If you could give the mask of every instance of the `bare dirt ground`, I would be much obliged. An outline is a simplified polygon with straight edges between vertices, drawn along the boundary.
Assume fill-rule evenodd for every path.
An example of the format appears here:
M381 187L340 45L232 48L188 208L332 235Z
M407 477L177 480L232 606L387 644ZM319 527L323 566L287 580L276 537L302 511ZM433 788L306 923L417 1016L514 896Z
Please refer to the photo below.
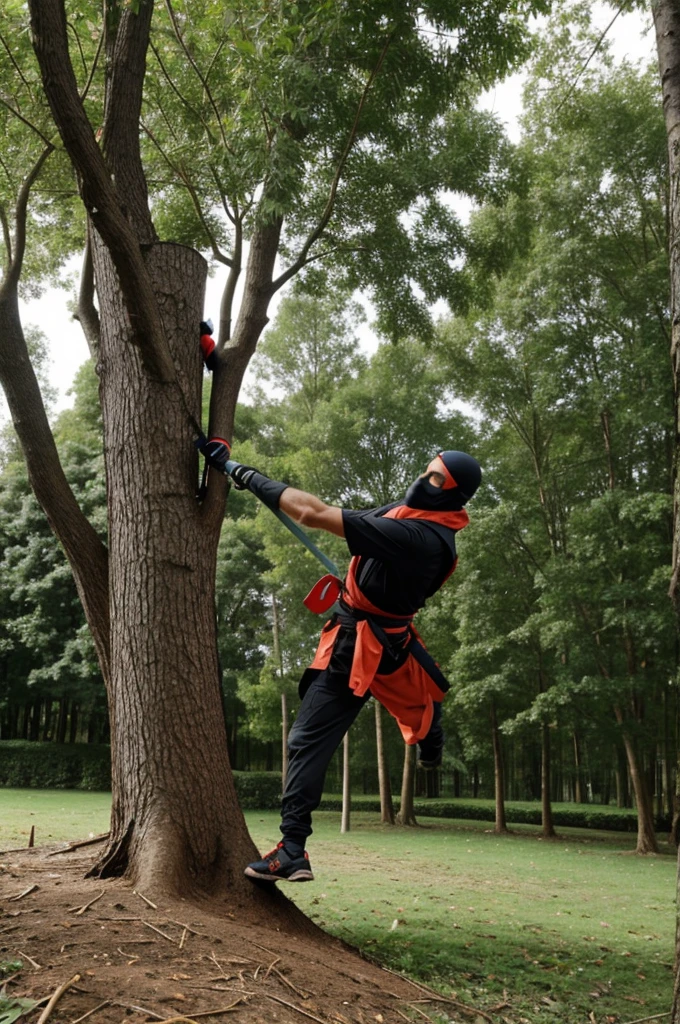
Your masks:
M321 933L291 939L273 925L270 929L252 923L252 910L227 909L226 898L198 902L137 893L125 880L99 881L83 877L93 860L91 849L54 855L57 846L0 855L0 964L20 959L24 966L6 978L6 996L46 1000L68 981L72 981L49 1014L51 1024L88 1020L95 1024L140 1024L144 1021L222 1022L231 1018L239 1024L302 1024L306 1019L328 1024L396 1024L405 1020L426 1019L437 1009L453 1020L481 1019L477 1013L437 999L435 993L362 959L357 951Z

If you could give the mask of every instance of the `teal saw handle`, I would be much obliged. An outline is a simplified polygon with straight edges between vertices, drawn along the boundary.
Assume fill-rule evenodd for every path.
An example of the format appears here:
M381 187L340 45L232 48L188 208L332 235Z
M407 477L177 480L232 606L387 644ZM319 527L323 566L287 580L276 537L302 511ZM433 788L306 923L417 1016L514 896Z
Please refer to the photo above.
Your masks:
M288 530L320 561L329 572L340 578L340 574L339 570L335 564L328 556L323 553L298 524L293 521L287 514L280 509L270 509L273 513ZM240 464L232 460L227 460L225 469L229 474Z

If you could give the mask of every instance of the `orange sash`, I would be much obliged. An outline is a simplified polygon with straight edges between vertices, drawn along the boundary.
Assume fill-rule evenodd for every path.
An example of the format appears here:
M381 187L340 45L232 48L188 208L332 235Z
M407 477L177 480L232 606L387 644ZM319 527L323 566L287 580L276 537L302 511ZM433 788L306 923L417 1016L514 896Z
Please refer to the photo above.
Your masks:
M378 674L378 668L385 649L367 620L357 620L356 625L356 641L348 685L359 698L369 690L396 720L406 743L412 745L426 736L432 724L434 700L441 702L445 695L413 655L409 654L404 664L391 673ZM413 518L429 520L456 530L464 528L470 521L465 511L435 513L399 505L385 513L386 518ZM369 601L358 586L356 575L359 557L353 556L345 581L345 590L342 601L348 608L383 618L397 617L388 615ZM314 669L324 669L328 667L341 623L333 624L330 619L322 633L315 657L310 667ZM410 623L405 626L383 627L386 634L414 635L415 631ZM400 616L402 621L413 616Z

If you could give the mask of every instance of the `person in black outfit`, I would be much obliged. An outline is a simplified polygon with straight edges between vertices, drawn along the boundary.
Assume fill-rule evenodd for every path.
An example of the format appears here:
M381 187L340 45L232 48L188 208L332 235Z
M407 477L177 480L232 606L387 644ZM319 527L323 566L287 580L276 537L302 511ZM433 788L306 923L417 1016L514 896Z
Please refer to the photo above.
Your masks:
M345 537L352 559L337 611L325 625L315 659L300 682L301 707L289 736L289 764L282 804L281 842L269 854L245 867L246 876L257 881L305 881L314 879L304 845L312 830L312 813L321 800L327 764L368 698L373 694L395 717L407 743L418 743L421 766L432 768L440 765L444 739L440 704L449 685L412 627L412 617L442 585L456 566L455 534L469 522L464 506L482 481L478 461L463 452L445 451L436 456L399 503L363 512L329 506L314 496L269 479L252 468L238 465L231 471L236 487L247 487L272 508L280 508L301 524Z

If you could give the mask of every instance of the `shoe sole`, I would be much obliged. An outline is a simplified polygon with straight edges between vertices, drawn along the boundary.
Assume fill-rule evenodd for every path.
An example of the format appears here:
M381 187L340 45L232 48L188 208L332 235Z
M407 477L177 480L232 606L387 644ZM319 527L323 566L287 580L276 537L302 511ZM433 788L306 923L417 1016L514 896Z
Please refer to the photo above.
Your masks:
M275 882L279 880L293 882L301 882L314 880L313 873L309 870L301 869L288 876L283 876L272 873L265 874L257 872L248 866L244 872L247 877L260 881Z

